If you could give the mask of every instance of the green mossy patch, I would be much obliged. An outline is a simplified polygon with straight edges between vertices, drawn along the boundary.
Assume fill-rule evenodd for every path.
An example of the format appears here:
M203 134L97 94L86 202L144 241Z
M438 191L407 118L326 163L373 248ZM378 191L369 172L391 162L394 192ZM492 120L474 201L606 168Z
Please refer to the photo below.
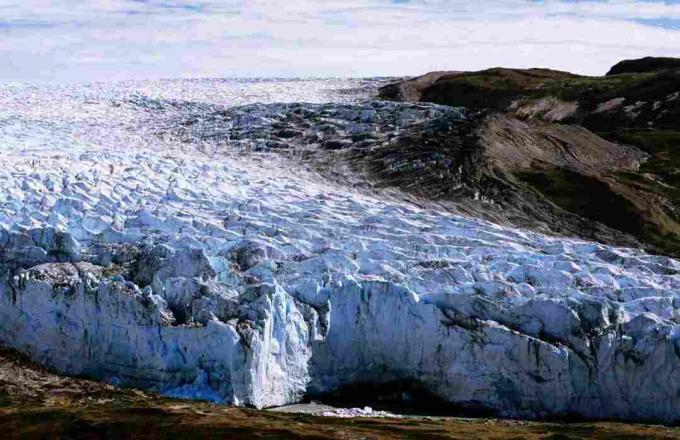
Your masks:
M540 165L516 175L526 188L539 194L564 210L634 236L651 252L680 256L680 68L632 70L600 77L584 76L544 69L516 69L494 68L476 72L454 72L442 75L418 89L421 101L509 113L518 118L543 118L542 108L554 108L559 115L561 106L567 109L558 120L560 124L582 126L609 141L634 146L650 154L637 170L620 171L579 172L567 166L550 169ZM645 59L632 62L644 65L658 63L667 67L669 60ZM553 123L552 118L538 123Z
M638 236L643 233L645 223L644 219L632 203L624 197L611 190L607 184L593 177L580 174L564 169L555 169L553 170L517 173L517 177L537 190L558 206L566 210L579 215L602 223L619 230Z
M676 187L680 187L680 131L670 130L623 130L625 131L600 133L601 136L616 142L633 145L648 153L650 157L640 168L640 173L649 173L658 176L664 184L673 186L675 188L667 188L669 195L676 193L674 198L680 202L680 191Z

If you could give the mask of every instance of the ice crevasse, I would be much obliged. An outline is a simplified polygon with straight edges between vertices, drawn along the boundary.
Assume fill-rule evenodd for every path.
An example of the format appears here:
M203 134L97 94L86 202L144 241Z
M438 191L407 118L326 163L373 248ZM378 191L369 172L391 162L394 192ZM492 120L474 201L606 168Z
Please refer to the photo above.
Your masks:
M207 156L179 149L102 149L86 147L65 150L10 148L0 152L3 163L12 164L0 170L0 342L30 355L35 360L67 374L89 376L119 384L155 390L165 394L262 408L297 402L306 396L328 393L351 384L414 383L441 399L471 409L484 408L505 416L530 417L573 414L584 416L674 422L680 412L680 261L578 240L551 237L361 194L325 182L269 157Z

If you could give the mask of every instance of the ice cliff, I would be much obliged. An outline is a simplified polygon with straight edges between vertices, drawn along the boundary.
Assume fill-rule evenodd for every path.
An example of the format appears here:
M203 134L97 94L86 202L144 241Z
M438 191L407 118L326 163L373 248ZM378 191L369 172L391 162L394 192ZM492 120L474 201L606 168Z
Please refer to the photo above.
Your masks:
M61 372L156 390L168 395L263 407L282 405L358 383L416 383L440 399L471 409L489 409L505 416L529 417L572 414L585 416L676 421L680 412L680 261L578 240L550 237L356 192L320 178L289 159L265 153L203 146L166 132L167 126L144 131L134 121L158 120L169 109L141 110L136 105L113 100L97 116L97 123L27 116L3 118L0 181L0 341ZM101 135L94 127L114 134L112 143L98 144L87 136ZM364 105L346 106L352 118L368 117ZM438 108L425 106L404 116L417 118ZM253 120L242 115L230 129L253 125ZM139 111L139 115L114 124L112 117Z

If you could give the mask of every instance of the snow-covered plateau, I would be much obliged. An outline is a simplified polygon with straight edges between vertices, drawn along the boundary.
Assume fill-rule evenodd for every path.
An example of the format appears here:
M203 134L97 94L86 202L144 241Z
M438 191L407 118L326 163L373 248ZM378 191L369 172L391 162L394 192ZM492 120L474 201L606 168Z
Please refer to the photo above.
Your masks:
M261 408L289 404L356 384L413 383L445 402L514 417L572 415L672 422L680 418L680 261L580 240L551 237L501 226L352 189L322 178L290 155L275 154L266 138L283 110L321 114L305 129L322 143L328 124L358 132L369 131L388 119L394 128L440 114L464 120L464 111L435 106L364 101L369 84L359 81L176 81L56 86L5 84L0 89L0 341L65 374L90 376L109 382L155 390L164 394ZM273 102L309 102L291 107ZM199 136L203 120L210 136ZM220 132L220 142L208 139Z

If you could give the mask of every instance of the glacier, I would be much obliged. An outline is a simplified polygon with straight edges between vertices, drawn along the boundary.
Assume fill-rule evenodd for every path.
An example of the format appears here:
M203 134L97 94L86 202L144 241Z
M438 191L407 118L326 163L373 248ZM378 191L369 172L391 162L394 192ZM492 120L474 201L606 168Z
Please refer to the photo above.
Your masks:
M341 109L331 117L357 121L362 130L388 113L395 126L445 113L464 120L465 112L432 105L366 103L364 93L348 94L346 81L328 82L262 83L160 83L54 86L5 85L0 90L0 258L0 341L63 373L158 391L166 395L262 408L289 404L356 384L416 383L437 398L467 409L486 409L507 417L538 417L562 415L676 422L680 413L680 261L635 250L520 230L360 190L325 179L291 155L274 154L265 134L286 105L254 103L260 101L301 100L297 94L316 92L296 108L319 112L319 105ZM197 131L226 134L219 142L196 136ZM225 111L227 122L200 116ZM253 103L231 99L242 95L251 89ZM311 125L309 131L322 134L325 127Z

